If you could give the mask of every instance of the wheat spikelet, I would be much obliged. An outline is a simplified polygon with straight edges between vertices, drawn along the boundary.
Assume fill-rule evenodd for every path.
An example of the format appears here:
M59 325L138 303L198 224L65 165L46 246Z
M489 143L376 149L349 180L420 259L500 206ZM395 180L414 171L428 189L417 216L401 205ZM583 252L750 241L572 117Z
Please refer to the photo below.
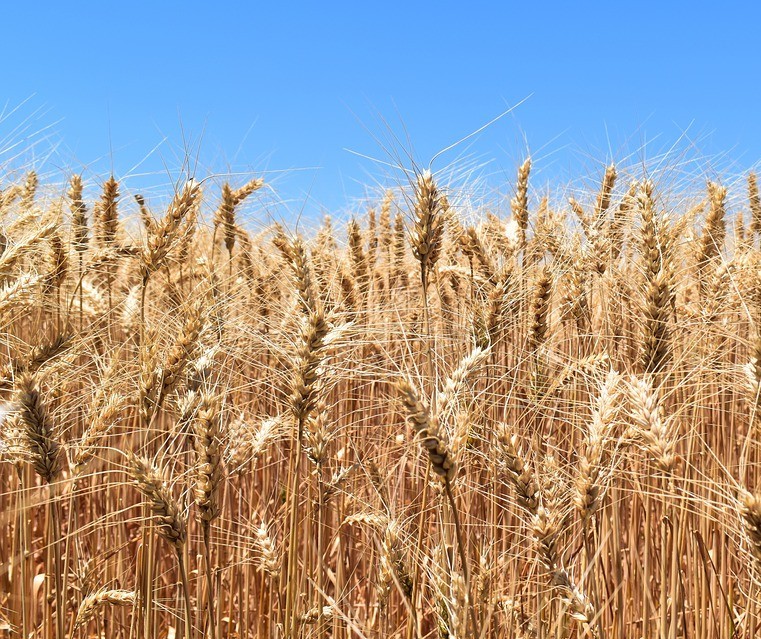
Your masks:
M302 326L301 340L298 346L295 361L295 374L293 378L289 400L290 408L297 423L302 427L316 407L319 397L321 377L320 367L322 363L330 327L321 313L312 313Z
M245 184L237 189L233 192L234 200L237 207L239 205L252 194L265 186L264 180L261 178L253 178Z
M573 581L565 568L561 566L558 546L563 524L562 519L554 508L550 508L540 505L532 519L531 526L540 560L549 574L551 584L556 592L565 602L569 607L571 618L586 625L591 623L595 614L594 608L587 598Z
M46 279L46 285L51 288L60 287L65 280L68 273L68 254L62 238L58 231L53 231L50 235L48 239L50 250L50 267Z
M11 282L3 284L0 288L0 318L14 306L19 310L23 310L33 299L32 293L34 289L40 282L42 278L31 274L24 274Z
M344 524L361 523L369 525L380 535L380 547L381 551L379 568L380 572L378 588L382 607L387 605L392 586L396 585L404 597L411 601L413 592L413 580L407 564L407 561L400 537L400 526L398 521L387 516L364 513L357 513L346 518Z
M750 231L753 236L761 234L761 197L759 191L756 174L752 172L747 175L748 198L751 216L750 223Z
M160 535L179 552L186 539L186 524L180 513L180 508L172 496L170 489L163 477L162 471L147 460L130 452L128 456L128 472L133 484L144 497L148 500L148 504Z
M604 460L606 441L610 434L617 406L617 389L620 379L617 373L611 370L600 390L586 433L582 451L579 457L578 466L579 470L575 483L574 503L583 523L586 523L595 513L599 507L603 496L604 488L601 484L602 465Z
M134 198L137 204L141 220L145 229L149 236L156 232L156 223L143 195L141 194L135 194Z
M706 288L705 305L703 310L707 323L712 324L717 321L726 304L728 295L731 289L731 285L733 265L727 262L720 262L717 266Z
M236 236L238 240L240 248L237 258L238 264L238 269L247 285L252 285L255 283L257 270L254 261L254 251L250 236L244 229L236 226ZM190 246L190 241L187 245Z
M317 606L311 608L306 612L299 616L299 621L305 625L311 625L316 624L321 621L330 621L333 617L333 608L330 606L315 607Z
M727 192L727 188L709 181L707 185L709 200L709 207L700 241L700 248L698 260L698 276L700 280L702 290L705 284L706 271L709 263L719 255L723 248L726 236L725 205L725 200Z
M203 393L200 399L199 405L192 423L194 435L195 461L194 476L195 483L194 490L194 496L200 519L205 523L210 522L219 515L219 505L218 492L222 478L220 420L218 399Z
M572 211L579 221L584 232L584 235L588 237L590 227L592 226L592 221L585 211L582 205L574 198L570 197L568 201Z
M489 342L492 344L496 343L501 332L509 330L511 318L510 314L515 308L516 283L512 264L510 262L505 268L501 269L497 275L495 283L488 296L488 313L485 325L489 335Z
M25 445L25 437L20 417L13 404L9 402L0 403L0 463L6 462L14 465L19 469L27 461L28 457Z
M193 208L197 199L201 196L200 184L196 181L191 179L186 183L181 191L176 194L164 218L155 225L141 254L140 264L143 281L147 281L150 275L161 267L173 244L177 240L178 230L185 217Z
M435 588L436 600L438 634L443 638L467 636L467 623L464 611L469 608L468 594L464 576L452 566L451 549L443 545L435 547L432 559L433 569L433 579Z
M228 439L229 443L225 457L225 463L228 468L228 473L232 474L243 471L247 464L255 461L264 454L270 444L282 435L282 419L278 417L267 418L262 420L257 428L252 431L248 421L242 414L228 428L229 434Z
M571 365L566 366L557 377L550 391L558 392L568 385L577 378L593 375L600 369L610 369L610 356L606 353L598 353L583 358Z
M353 466L349 466L347 467L342 467L335 471L332 475L323 485L323 492L322 507L325 507L342 489L355 467ZM321 464L325 463L326 459L324 457Z
M571 618L588 626L592 623L595 615L595 611L593 605L573 581L565 569L558 569L553 572L552 577L552 583L558 593L569 608Z
M390 277L392 286L400 285L401 287L406 288L408 284L408 274L406 264L406 245L407 247L404 219L403 214L399 213L395 216L394 223L392 261Z
M73 344L73 335L60 333L56 335L53 339L45 341L32 347L23 357L13 358L10 363L0 369L0 387L12 382L12 378L23 373L35 373L42 367L69 350Z
M582 254L573 264L567 275L567 283L562 301L563 319L570 319L574 320L578 328L579 333L583 333L587 330L591 317L588 294L590 285L588 272L585 266L585 261Z
M19 205L22 210L27 211L32 208L37 192L39 184L39 179L36 171L32 170L27 173L25 181L21 192Z
M495 274L498 270L482 237L477 228L473 227L468 227L459 239L460 248L469 259L475 259L478 263L480 272L486 280L491 281L495 280Z
M27 230L21 238L10 244L5 239L5 248L0 255L0 278L6 279L14 267L16 267L23 257L30 255L37 245L46 240L56 228L55 224L48 222L35 224L31 230Z
M552 280L552 278L548 268L544 267L540 272L535 282L533 296L531 301L529 334L528 338L530 350L537 350L544 342L547 336Z
M397 382L396 387L402 398L407 414L408 421L419 434L423 447L427 450L431 467L437 475L448 481L453 480L457 472L456 464L447 443L443 440L439 429L438 418L431 413L427 405L421 401L416 390L408 380L402 379Z
M136 599L135 592L124 590L109 590L103 589L88 595L82 601L77 612L74 627L75 630L87 625L95 616L98 609L107 605L112 606L134 606Z
M194 301L188 310L182 330L173 344L163 364L161 372L161 385L158 392L157 403L160 406L165 398L176 386L186 366L190 362L195 351L198 347L199 338L206 325L206 319L203 314L207 302L202 296Z
M214 215L214 226L215 232L221 228L224 245L231 256L236 240L236 229L235 210L247 197L264 186L264 181L259 178L254 178L237 190L233 190L227 181L222 188L222 200Z
M76 478L84 473L89 463L96 453L101 440L121 418L127 401L117 393L112 393L103 403L91 417L91 420L80 439L74 448L70 465L72 474Z
M154 331L146 331L147 339L145 343L145 351L138 380L139 398L139 409L141 417L146 424L150 418L152 411L156 404L161 383L161 371L158 365L159 345Z
M103 193L100 200L95 206L94 215L93 241L97 248L107 248L114 245L118 231L118 211L119 185L112 175L105 183L103 187Z
M313 414L308 421L307 428L304 434L304 446L308 459L319 467L323 466L327 460L327 454L328 446L332 438L332 433L328 430L327 423L326 407L323 401L318 401Z
M662 371L670 359L671 352L669 322L669 307L672 297L670 277L668 273L661 271L647 284L643 311L644 319L640 361L642 369L646 374L653 374Z
M21 190L18 185L14 184L4 189L0 189L0 215L2 215L9 206L19 197Z
M610 242L611 238L608 233L607 212L610 206L612 193L617 175L615 167L611 164L605 172L601 188L597 196L594 212L591 218L584 221L584 230L591 247L589 257L594 271L601 275L607 270L612 252Z
M744 388L746 396L746 400L749 405L754 418L761 418L757 413L761 403L761 336L757 336L752 343L750 357L748 363L743 367L744 377Z
M366 234L367 254L367 260L370 268L374 270L377 264L377 257L379 242L377 223L375 209L371 208L367 211L368 225Z
M558 541L562 528L562 523L558 512L553 508L549 508L540 504L531 518L531 526L540 559L547 571L552 575L559 566Z
M341 268L340 277L340 286L343 305L348 313L352 315L359 309L359 292L357 282L352 273L348 268Z
M637 205L642 218L641 237L641 250L643 257L646 272L650 278L662 270L662 253L657 230L657 224L653 199L653 186L651 182L647 181L640 185L640 189L637 198Z
M616 208L611 219L607 230L608 244L611 250L611 261L616 260L621 253L623 247L625 230L633 211L635 210L637 201L636 196L639 185L636 181L632 181L626 193L619 204Z
M658 390L653 385L653 379L646 377L632 379L629 385L632 410L631 416L643 439L647 450L654 458L659 468L665 473L672 474L677 464L672 419L664 417Z
M606 168L601 188L598 194L595 206L595 216L596 220L600 220L607 212L610 206L612 195L617 177L617 172L615 165L611 164Z
M640 365L645 374L653 374L661 372L668 363L671 355L669 319L673 297L671 279L671 252L664 221L656 219L652 194L652 184L647 182L642 185L639 203L643 224L641 234L642 249L645 267L644 297L642 311L643 317L640 353Z
M531 166L531 161L528 157L519 169L515 195L510 204L513 218L517 224L518 236L518 244L521 248L525 244L529 218L528 203L528 183Z
M436 412L439 416L446 415L447 411L454 406L456 401L465 385L485 361L490 353L489 349L476 346L466 355L461 360L459 364L447 378L444 383L442 388L436 399L437 401Z
M259 555L259 570L267 574L270 578L275 579L280 575L280 561L274 541L271 537L266 523L262 521L255 531L255 546Z
M102 288L92 281L84 280L80 284L80 290L82 295L83 311L88 317L96 318L104 316L108 311L108 301ZM138 316L139 314L139 306L138 308Z
M740 496L739 505L739 510L750 544L751 551L756 560L761 562L761 499L756 495L748 491L742 491Z
M370 281L370 260L363 248L363 238L359 226L354 219L349 221L347 230L349 247L352 263L352 275L356 282L361 292L366 292Z
M386 190L380 207L379 224L379 246L385 254L389 254L393 243L392 214L392 208L394 204L394 193L390 190Z
M47 483L53 483L58 477L61 470L61 450L56 429L48 410L40 394L40 380L36 374L24 373L16 381L16 391L14 399L19 415L23 444L29 460L37 474Z
M412 246L413 254L420 264L421 276L425 288L429 272L433 269L440 255L444 226L442 214L442 197L430 171L426 171L418 176L415 192L415 223L412 235Z
M529 467L528 463L518 446L518 438L507 423L500 423L497 436L500 447L500 460L503 464L508 477L516 493L518 504L532 514L536 514L540 500L540 487L535 474Z
M76 174L71 177L69 190L67 194L70 201L70 209L72 217L72 237L71 241L72 247L77 253L81 254L87 250L89 239L89 231L87 217L87 208L83 200L83 185L81 176Z
M303 311L308 314L319 311L320 305L313 289L313 280L312 271L307 250L301 238L296 236L293 240L288 239L280 229L272 242L283 254L292 270Z

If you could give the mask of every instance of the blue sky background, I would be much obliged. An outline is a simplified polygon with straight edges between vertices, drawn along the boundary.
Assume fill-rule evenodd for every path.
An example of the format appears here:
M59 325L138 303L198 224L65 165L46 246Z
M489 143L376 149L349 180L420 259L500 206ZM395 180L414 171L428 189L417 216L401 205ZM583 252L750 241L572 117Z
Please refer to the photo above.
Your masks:
M607 160L638 162L668 150L701 160L686 171L741 171L756 164L761 156L760 3L612 2L383 2L268 3L134 2L9 3L4 6L1 44L4 117L0 123L0 163L35 160L50 174L81 166L90 177L104 177L111 170L133 190L158 191L179 175L186 154L197 160L197 173L264 173L285 210L336 213L356 204L374 184L398 181L401 175L383 163L408 162L407 151L423 166L437 153L520 102L518 107L470 141L439 157L433 169L453 164L498 191L508 192L518 162L530 151L535 160L534 184L585 176L595 180Z

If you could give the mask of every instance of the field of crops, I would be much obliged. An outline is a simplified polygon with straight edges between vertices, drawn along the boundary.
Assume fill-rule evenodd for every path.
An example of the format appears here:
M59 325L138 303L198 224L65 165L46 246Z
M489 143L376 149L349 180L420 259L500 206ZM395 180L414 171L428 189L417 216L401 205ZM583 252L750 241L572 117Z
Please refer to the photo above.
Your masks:
M183 176L164 200L137 196L116 179L47 185L33 170L0 190L0 636L43 639L448 638L750 639L761 635L761 273L761 201L755 175L711 177L689 188L610 166L587 178L599 186L558 198L533 181L527 159L495 208L476 206L463 188L425 170L414 171L344 223L248 225L272 186L257 178L221 184Z

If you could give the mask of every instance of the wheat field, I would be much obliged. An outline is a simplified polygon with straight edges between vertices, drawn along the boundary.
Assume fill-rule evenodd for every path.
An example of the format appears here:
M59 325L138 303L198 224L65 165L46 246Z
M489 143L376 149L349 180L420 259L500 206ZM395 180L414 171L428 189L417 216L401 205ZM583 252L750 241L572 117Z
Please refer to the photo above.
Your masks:
M558 197L533 179L527 158L496 208L474 205L463 188L425 170L412 171L345 222L316 225L247 224L272 186L255 176L222 184L184 175L164 202L135 195L116 179L46 184L34 171L3 184L0 209L0 636L52 639L392 638L754 638L761 632L761 250L761 201L755 175L693 180L690 187L610 165L589 178L598 185Z

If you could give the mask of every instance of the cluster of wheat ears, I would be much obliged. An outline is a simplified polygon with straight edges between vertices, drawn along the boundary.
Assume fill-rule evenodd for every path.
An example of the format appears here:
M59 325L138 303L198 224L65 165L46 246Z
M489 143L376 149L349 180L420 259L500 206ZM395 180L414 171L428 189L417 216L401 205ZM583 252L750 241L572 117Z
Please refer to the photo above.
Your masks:
M254 637L464 638L753 638L761 632L761 344L761 200L755 176L731 193L715 179L691 193L620 175L611 164L588 195L554 203L530 185L531 162L525 160L501 215L476 209L428 171L418 171L335 232L329 219L311 234L273 224L253 234L241 221L268 188L261 179L224 187L211 204L204 197L205 183L188 178L161 209L109 178L89 203L77 174L64 186L41 186L34 171L0 190L0 637L214 639Z

